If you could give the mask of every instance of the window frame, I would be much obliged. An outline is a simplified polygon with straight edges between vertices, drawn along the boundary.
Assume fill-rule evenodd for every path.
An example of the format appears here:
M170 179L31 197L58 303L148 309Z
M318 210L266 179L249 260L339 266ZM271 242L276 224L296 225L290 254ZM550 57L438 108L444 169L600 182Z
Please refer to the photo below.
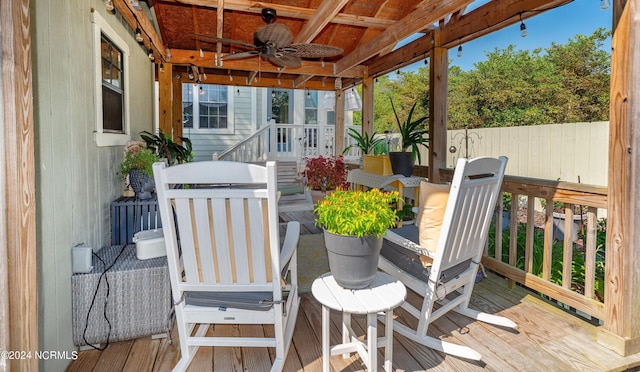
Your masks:
M233 113L234 113L235 90L233 90L231 86L227 86L211 84L211 86L218 86L223 89L227 89L227 128L200 128L200 116L199 107L200 109L199 90L200 86L198 84L188 83L183 83L182 90L183 88L183 93L186 85L191 92L192 100L192 107L193 127L185 127L183 123L183 132L193 134L210 134L214 133L219 134L234 134L235 132L234 122L235 122ZM185 97L183 97L183 107L185 102ZM203 86L208 84L202 84Z
M95 117L94 140L97 146L121 146L131 139L130 128L130 101L129 74L129 58L130 54L128 45L124 39L96 12L92 12L91 17L94 47L94 76L95 86L94 93ZM103 125L103 95L101 47L102 34L111 41L122 53L122 83L124 112L123 113L123 129L122 133L105 131Z

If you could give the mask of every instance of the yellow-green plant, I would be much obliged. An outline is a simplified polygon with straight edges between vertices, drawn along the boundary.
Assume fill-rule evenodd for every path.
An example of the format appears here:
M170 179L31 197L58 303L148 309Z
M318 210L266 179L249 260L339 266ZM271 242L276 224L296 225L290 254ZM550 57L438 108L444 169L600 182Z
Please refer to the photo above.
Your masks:
M389 192L383 192L377 189L366 191L344 190L338 189L318 203L314 211L317 216L315 224L333 234L359 237L374 234L379 238L385 233L387 229L395 226L397 218L396 211L392 204L399 199L397 191Z

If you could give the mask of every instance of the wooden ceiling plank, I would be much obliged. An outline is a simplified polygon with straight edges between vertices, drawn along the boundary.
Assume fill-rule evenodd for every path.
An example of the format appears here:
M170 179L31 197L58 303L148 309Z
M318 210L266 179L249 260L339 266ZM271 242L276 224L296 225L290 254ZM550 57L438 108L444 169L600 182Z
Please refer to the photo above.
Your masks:
M217 0L217 21L216 34L219 39L223 38L224 20L224 0ZM216 44L216 63L218 66L222 65L221 61L222 53L222 42L218 41Z
M224 61L224 67L216 66L215 61L215 53L204 51L204 57L200 57L199 52L197 51L178 49L172 49L172 62L176 65L187 65L192 64L198 66L209 68L228 70L257 71L276 73L283 71L271 63L261 63L258 67L258 57L249 59L229 60ZM287 73L307 75L328 76L335 76L334 63L326 62L325 63L314 61L302 60L302 65L294 69L287 69ZM356 66L342 72L337 76L346 77L362 77L365 70L365 66Z
M295 43L310 43L324 28L342 9L350 0L324 0L315 11L312 17L307 21L293 41Z
M458 10L472 2L472 0L455 0L444 2L435 0L431 0L423 3L414 11L385 30L376 38L357 48L336 63L338 73L357 65L373 57L379 53L392 43L396 43L414 34L423 30L426 26L435 22Z
M315 13L314 9L304 8L271 3L243 0L225 0L225 10L232 10L260 14L263 8L272 8L276 10L279 16L284 17L307 20L312 18ZM339 13L329 22L332 23L362 27L383 29L392 25L396 21L384 19L340 13ZM214 0L176 0L173 2L198 6L215 8L217 5Z
M162 60L166 62L166 50L159 35L156 33L155 28L143 10L136 10L132 5L130 1L122 0L113 0L114 7L119 12L130 27L134 30L138 27L142 30L142 32L148 36L149 48L153 49L155 54L157 54Z

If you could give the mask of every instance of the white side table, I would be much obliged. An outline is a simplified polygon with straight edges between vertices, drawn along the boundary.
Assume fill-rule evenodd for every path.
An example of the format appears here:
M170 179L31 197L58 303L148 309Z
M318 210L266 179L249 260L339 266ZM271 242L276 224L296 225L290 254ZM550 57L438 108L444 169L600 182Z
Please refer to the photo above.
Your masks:
M342 354L344 358L348 358L350 353L355 352L359 354L369 371L375 371L377 367L377 350L379 341L385 348L385 356L384 367L386 371L390 372L392 365L393 321L393 309L403 303L406 297L406 288L400 281L385 273L379 272L371 285L363 289L355 290L345 289L337 284L331 273L324 274L315 280L312 285L312 292L314 296L322 305L322 345L323 371L329 371L329 357L335 355ZM330 348L330 330L329 321L330 309L342 311L342 344L335 345ZM351 314L367 314L367 338L366 343L358 339L351 326ZM378 339L377 334L377 312L384 312L385 320L385 337Z

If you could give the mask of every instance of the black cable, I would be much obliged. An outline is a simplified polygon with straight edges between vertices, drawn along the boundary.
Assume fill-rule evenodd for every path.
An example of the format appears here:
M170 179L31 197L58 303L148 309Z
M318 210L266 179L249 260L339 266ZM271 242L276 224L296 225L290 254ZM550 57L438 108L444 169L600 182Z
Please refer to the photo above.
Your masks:
M110 287L106 273L112 268L123 253L127 245L123 245L121 250L110 266L106 267L105 261L98 255L94 252L91 253L100 260L105 268L99 278L98 283L91 302L86 318L85 327L83 333L83 341L92 348L96 350L103 351L109 346L109 342L112 326L108 318L107 313L107 309ZM91 311L95 303L96 298L100 288L103 276L106 283L106 292L104 305L103 310L103 315L108 324L108 330L106 343L104 347L102 348L97 347L87 341L86 337L86 333L88 329L89 319Z

